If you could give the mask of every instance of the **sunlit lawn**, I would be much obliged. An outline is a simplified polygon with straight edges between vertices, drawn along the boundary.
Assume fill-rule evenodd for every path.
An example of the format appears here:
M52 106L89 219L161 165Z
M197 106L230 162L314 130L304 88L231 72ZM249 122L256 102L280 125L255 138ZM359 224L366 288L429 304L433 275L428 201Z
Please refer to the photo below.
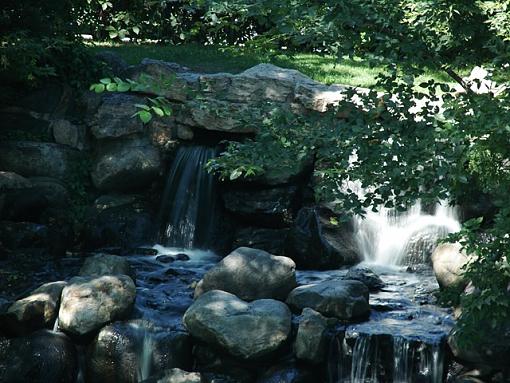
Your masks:
M137 64L144 58L150 58L179 63L188 67L195 71L209 73L220 72L239 73L259 63L271 63L282 67L296 69L317 81L328 84L336 83L369 88L375 85L377 75L383 71L382 67L371 67L368 62L358 59L343 58L339 61L336 57L307 53L299 53L293 54L283 51L277 54L269 54L247 51L237 47L229 48L223 48L215 46L204 46L195 44L179 45L163 45L147 44L137 45L133 44L115 45L88 45L93 52L108 50L116 52L130 64ZM443 81L451 81L445 73L428 71L419 81L426 80L432 78Z

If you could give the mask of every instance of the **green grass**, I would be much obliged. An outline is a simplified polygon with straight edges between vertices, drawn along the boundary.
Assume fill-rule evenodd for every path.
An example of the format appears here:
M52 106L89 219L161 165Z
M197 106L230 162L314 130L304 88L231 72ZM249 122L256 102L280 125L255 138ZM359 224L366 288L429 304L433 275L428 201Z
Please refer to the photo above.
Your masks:
M130 64L137 64L144 58L149 58L179 63L199 72L210 73L220 72L239 73L259 63L270 63L286 68L296 69L317 81L327 84L343 84L368 88L375 86L377 75L382 72L382 67L371 67L367 62L360 59L343 58L340 63L336 57L307 53L300 53L292 54L288 53L268 54L247 51L237 47L225 48L214 46L205 46L194 44L182 45L124 44L126 45L103 45L89 46L91 51L96 52L107 50L115 52L125 59ZM432 78L443 81L451 81L446 74L439 72L429 72L419 78L420 82Z

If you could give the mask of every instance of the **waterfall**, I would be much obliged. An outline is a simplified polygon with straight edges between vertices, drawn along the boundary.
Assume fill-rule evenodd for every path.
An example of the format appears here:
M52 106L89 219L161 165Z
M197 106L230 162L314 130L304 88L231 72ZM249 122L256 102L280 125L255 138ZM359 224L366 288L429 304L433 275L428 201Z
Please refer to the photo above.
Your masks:
M351 383L378 382L377 374L378 372L377 368L379 361L379 350L377 338L366 334L360 334L356 340L352 354Z
M209 174L204 168L207 161L216 156L216 149L203 146L180 146L177 151L169 173L163 195L160 211L160 223L165 225L162 241L167 246L186 248L201 247L206 246L210 241L214 227L217 205L216 183L213 175Z
M428 214L422 211L421 203L417 203L405 212L398 212L392 209L383 208L378 212L368 212L365 218L357 218L355 223L356 227L356 240L364 257L367 262L390 266L409 264L427 263L427 262L439 239L445 238L447 234L460 230L460 225L458 221L455 208L444 206L438 203L433 214Z
M414 356L414 350L412 347L411 341L402 337L393 337L393 359L394 363L393 370L393 383L408 383L412 381L412 377L413 371L412 371Z
M152 335L146 331L143 331L141 349L139 353L138 368L138 381L140 382L145 380L150 377L151 371L153 354L154 342Z

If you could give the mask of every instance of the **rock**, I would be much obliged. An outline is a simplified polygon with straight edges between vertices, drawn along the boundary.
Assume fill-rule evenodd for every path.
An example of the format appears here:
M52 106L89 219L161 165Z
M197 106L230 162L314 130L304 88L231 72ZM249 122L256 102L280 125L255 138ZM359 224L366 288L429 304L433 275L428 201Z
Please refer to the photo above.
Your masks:
M123 140L101 146L93 162L91 175L94 185L99 189L105 191L120 191L127 192L147 188L150 184L158 175L162 168L162 164L159 152L156 148L152 146L148 140L141 138L135 138L127 140Z
M344 279L349 280L355 280L359 281L363 283L368 287L369 291L376 291L380 290L385 287L385 283L381 279L381 278L370 269L366 267L356 266L351 268L350 268L346 275L345 275Z
M299 211L287 238L285 250L285 255L293 259L296 263L298 268L303 269L336 269L342 266L351 265L355 264L361 261L361 255L354 237L354 229L350 223L342 223L340 219L331 211L325 208L316 208L304 207Z
M234 249L240 247L249 247L263 250L272 254L281 255L284 253L284 247L286 239L288 233L288 229L273 229L254 227L240 228L236 233L232 248Z
M52 328L57 317L60 301L61 293L67 282L59 281L44 284L32 292L26 297L15 302L8 308L7 315L11 315L21 328L20 333L36 330L43 328Z
M343 320L349 320L358 319L367 316L370 310L369 303L369 295L368 288L362 283L358 281L346 280L339 280L335 281L329 281L297 287L289 295L286 302L292 309L301 310L307 307L311 308L326 316L331 316Z
M298 359L304 360L313 363L320 363L324 361L328 347L326 334L328 324L327 319L317 312L309 308L304 308L300 320L297 334L294 346L294 351Z
M73 171L73 163L77 161L79 152L66 146L54 143L22 141L9 141L0 144L0 169L17 173L25 177L38 176L42 176L55 178L63 180Z
M108 93L103 96L103 101L99 107L95 118L97 123L90 129L96 139L115 138L136 133L140 133L144 131L144 126L142 122L137 116L133 116L138 110L134 104L144 104L146 100L142 97L123 93Z
M176 113L176 120L179 124L191 126L197 128L228 133L243 133L241 134L256 133L256 123L250 124L245 121L261 121L263 117L259 108L251 108L245 104L234 102L227 102L211 98L198 101L194 100L187 101L182 109Z
M469 260L467 255L461 249L461 245L458 243L441 243L437 247L431 256L434 273L441 288L444 288L462 283L465 285L467 282L463 280L462 273L463 275L463 266L465 266Z
M295 363L284 363L284 364L273 366L266 371L257 379L256 383L315 383L321 381L316 372L308 370L302 366L300 366Z
M32 186L31 182L27 179L13 172L0 171L0 192L3 192L12 190L25 189L33 187Z
M49 246L49 228L45 225L27 222L18 222L0 221L0 241L2 245L10 249L33 248L43 248Z
M95 55L98 60L105 63L111 71L111 74L118 77L123 76L124 71L128 68L128 64L121 56L114 52L106 50L99 52Z
M198 90L198 81L199 75L195 73L191 73L189 68L180 65L175 63L167 62L146 58L145 57L139 65L128 68L126 72L128 76L132 79L140 81L141 77L146 76L150 76L155 83L155 85L148 88L145 92L160 96L163 96L168 99L181 102L193 97L193 91Z
M83 240L85 248L92 250L108 247L119 247L123 249L135 248L146 244L152 241L155 232L154 223L154 214L146 205L143 201L135 200L132 202L109 208L101 209L96 208L86 220L83 232Z
M409 237L403 252L405 257L401 262L408 265L411 264L430 264L431 260L431 256L436 247L437 247L438 241L446 237L451 230L448 226L444 226L435 224L432 224L424 228L419 229Z
M29 336L9 339L0 339L0 381L7 383L25 382L38 383L56 382L60 383L76 381L78 369L77 353L74 345L64 334L51 332L52 331L43 330L30 334Z
M148 322L137 320L122 322L116 322L101 329L89 347L87 355L87 373L88 381L101 383L113 383L136 382L161 373L168 369L177 367L187 369L191 367L192 358L190 337L187 333L180 331L175 331L153 325Z
M30 177L29 179L32 184L34 192L43 197L49 207L58 208L67 208L70 203L70 197L69 192L67 189L66 183L61 181L61 180L49 177Z
M135 271L126 259L120 256L109 254L97 254L86 259L79 273L80 276L92 276L113 275L122 274L131 277L135 282Z
M296 286L295 265L290 258L273 255L261 250L243 247L235 250L214 266L204 275L202 284L196 292L195 296L211 290L222 290L234 294L240 298L249 301L258 299L269 298L284 300L292 289Z
M502 370L510 373L508 362L510 359L510 324L507 320L506 323L501 323L494 327L490 326L485 326L476 332L476 338L470 338L468 342L460 343L459 331L454 328L448 339L448 344L455 358L465 365L481 368L487 366L498 370Z
M51 121L50 126L56 143L69 146L76 149L81 150L85 149L86 145L86 131L84 126L77 125L67 120L62 119L59 119Z
M175 259L179 261L186 261L190 260L190 258L187 254L181 253L179 253L175 255Z
M128 276L122 275L105 275L98 277L78 277L72 278L62 292L61 303L59 314L59 328L72 334L81 335L87 334L102 327L105 323L126 318L130 313L134 303L136 292L134 282Z
M265 225L273 227L280 227L288 225L291 220L298 201L297 187L293 186L286 187L256 190L227 190L222 195L226 209L231 212L250 222L256 222L260 225Z
M156 261L163 263L171 263L175 261L175 259L173 256L169 255L160 255L156 257Z
M202 381L200 373L192 372L187 372L177 368L175 368L170 370L166 371L163 377L157 380L157 383L201 383Z
M206 293L199 297L186 312L183 319L184 323L191 335L207 343L224 349L234 356L247 360L254 359L268 355L279 349L287 340L290 334L291 326L291 314L286 305L279 301L268 299L257 300L250 303L241 300L232 294L217 289Z

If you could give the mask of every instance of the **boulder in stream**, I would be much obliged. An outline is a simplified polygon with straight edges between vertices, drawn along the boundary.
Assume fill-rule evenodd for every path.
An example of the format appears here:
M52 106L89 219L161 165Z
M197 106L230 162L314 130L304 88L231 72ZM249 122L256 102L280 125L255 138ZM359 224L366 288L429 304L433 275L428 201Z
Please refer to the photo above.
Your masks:
M125 275L104 275L97 277L92 276L86 277L78 277L72 278L62 292L61 303L59 314L59 328L66 332L77 335L84 335L100 328L105 324L112 321L126 318L130 313L133 306L136 294L135 286L133 280L129 277Z
M361 282L353 280L334 280L319 283L306 285L298 287L291 292L288 297L286 302L292 308L296 310L301 310L307 307L311 308L326 316L333 317L343 320L350 320L362 318L368 315L370 310L369 301L369 291L365 284Z
M267 298L285 300L288 294L296 285L295 264L289 257L275 256L264 251L245 247L241 247L235 250L209 270L197 287L195 294L196 298L209 290L222 290L234 294L240 298L248 301Z
M319 313L312 309L308 308L304 308L299 323L298 329L294 346L294 350L297 358L303 360L313 363L319 363L323 361L326 356L327 346L327 339L326 335L328 324L328 320Z
M124 383L140 381L153 376L160 376L166 369L179 368L187 369L191 367L191 339L187 333L157 326L143 320L132 320L123 322L116 322L101 329L91 344L87 356L87 376L90 381L101 383Z
M51 382L60 383L75 382L78 371L78 364L76 348L67 336L61 333L57 333L46 330L42 330L33 333L28 336L8 339L4 339L0 338L0 382L11 383L46 383Z
M435 249L431 256L434 273L439 284L443 288L460 284L461 283L466 284L462 276L463 272L463 268L467 263L469 259L465 252L461 250L461 245L458 243L442 243Z
M351 267L345 276L344 279L349 280L357 280L363 283L367 286L370 291L376 291L380 290L385 287L385 283L381 279L379 276L370 269L366 267L359 266Z
M32 292L26 297L15 302L7 309L7 317L12 318L13 326L17 327L15 331L21 333L43 328L52 328L57 317L60 301L61 293L67 282L59 281L44 284Z
M186 312L183 319L184 323L191 335L208 344L219 347L227 351L232 355L245 360L250 360L269 355L279 349L288 339L291 329L291 312L284 303L270 299L262 299L248 303L238 298L234 295L220 290L212 290L199 297Z

